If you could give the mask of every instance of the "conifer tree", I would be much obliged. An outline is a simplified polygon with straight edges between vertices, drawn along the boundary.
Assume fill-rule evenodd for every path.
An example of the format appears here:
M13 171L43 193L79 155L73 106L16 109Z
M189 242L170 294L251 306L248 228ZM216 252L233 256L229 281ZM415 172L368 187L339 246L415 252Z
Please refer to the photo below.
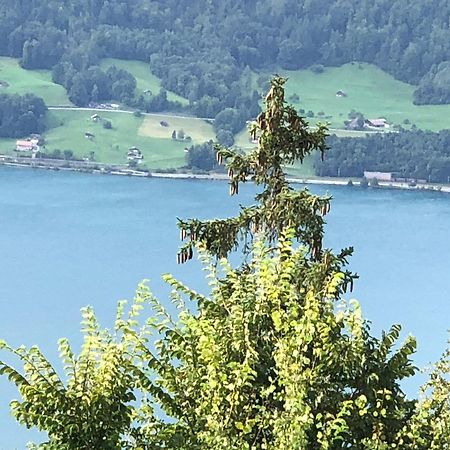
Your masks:
M294 239L306 246L312 260L319 260L325 257L336 262L343 262L352 252L351 248L345 250L336 257L322 248L324 217L330 210L330 197L320 197L312 194L306 189L298 191L291 188L286 178L284 167L298 161L302 163L312 152L319 151L323 155L326 149L326 126L319 123L315 131L310 130L307 123L292 106L286 105L284 86L286 79L276 75L272 80L270 89L265 99L265 109L251 125L250 133L253 139L258 141L257 147L251 152L247 154L217 146L217 159L219 163L227 162L230 190L231 195L238 195L240 183L251 181L264 189L255 197L256 205L242 208L238 216L232 218L203 221L197 219L179 220L180 236L185 243L182 247L178 256L178 262L184 262L192 258L195 243L200 241L210 253L217 257L225 257L243 241L245 244L243 251L247 253L255 233L261 233L269 243L275 242L282 232L288 228L292 230ZM352 283L354 277L346 271L345 283Z

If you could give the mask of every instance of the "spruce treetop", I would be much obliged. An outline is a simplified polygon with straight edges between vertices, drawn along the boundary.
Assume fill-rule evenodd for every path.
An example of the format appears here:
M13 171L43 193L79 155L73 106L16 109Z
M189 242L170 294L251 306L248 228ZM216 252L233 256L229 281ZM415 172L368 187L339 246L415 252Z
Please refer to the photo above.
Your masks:
M195 246L198 242L217 258L225 257L242 242L244 254L250 251L255 234L261 233L270 244L276 242L283 232L288 229L292 230L293 238L307 248L311 260L330 259L337 258L343 262L352 252L352 248L343 250L337 257L322 249L324 217L330 210L330 196L321 197L313 194L307 189L295 190L290 186L286 176L285 167L302 161L314 151L318 151L323 155L326 149L327 125L319 123L316 129L311 130L304 118L300 116L292 106L285 104L285 88L286 78L276 76L271 79L271 87L264 100L265 108L250 126L251 138L258 143L255 149L245 154L238 151L216 145L218 163L226 163L228 170L230 195L238 195L240 183L252 181L263 190L255 196L256 203L252 206L242 208L237 216L224 219L201 220L197 219L183 220L179 219L180 237L184 243L177 257L180 264L192 258ZM352 282L354 276L347 272L347 281Z

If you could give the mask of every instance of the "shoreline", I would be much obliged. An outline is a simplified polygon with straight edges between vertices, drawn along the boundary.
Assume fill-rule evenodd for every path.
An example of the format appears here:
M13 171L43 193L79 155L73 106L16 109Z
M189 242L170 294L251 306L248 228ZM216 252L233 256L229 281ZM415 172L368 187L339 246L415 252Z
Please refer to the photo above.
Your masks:
M147 172L131 169L124 165L97 163L91 162L56 160L37 160L19 161L15 158L4 155L0 155L0 166L32 169L36 169L77 172L91 174L123 176L146 178L180 179L187 180L201 180L228 181L228 176L224 173L217 173L199 174L187 172ZM450 193L450 185L430 183L423 184L419 183L412 187L408 182L392 182L378 181L378 186L368 186L377 189L388 189L418 191L425 191ZM323 185L338 186L348 186L350 181L354 187L360 187L361 181L354 178L299 177L293 177L288 175L287 179L290 183L297 184Z

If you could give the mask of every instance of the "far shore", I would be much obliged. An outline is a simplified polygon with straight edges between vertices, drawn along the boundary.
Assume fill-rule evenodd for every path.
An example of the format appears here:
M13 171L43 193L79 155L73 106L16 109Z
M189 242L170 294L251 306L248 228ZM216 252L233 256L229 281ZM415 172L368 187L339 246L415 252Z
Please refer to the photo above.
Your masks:
M288 175L287 179L290 183L297 184L310 184L323 185L346 186L353 184L355 186L360 186L362 180L353 178L339 178L341 179L322 177L292 177ZM423 190L450 193L450 185L436 184L432 183L420 184L413 186L406 182L390 182L378 181L378 186L369 186L376 188L412 190ZM206 174L182 173L167 173L151 172L152 177L179 179L215 180L228 180L228 176L225 174L216 173Z
M0 165L8 167L28 168L76 172L107 175L128 176L146 178L182 179L193 180L211 180L228 181L228 176L224 173L206 173L153 171L145 172L130 168L125 165L112 165L100 163L90 162L55 160L39 160L27 158L15 158L5 155L0 155ZM429 191L450 193L450 184L420 183L413 185L407 182L387 181L378 181L377 186L369 186L373 188L394 189L420 191ZM341 186L361 186L361 180L357 178L300 177L293 177L288 175L287 179L290 183L297 184L307 184Z

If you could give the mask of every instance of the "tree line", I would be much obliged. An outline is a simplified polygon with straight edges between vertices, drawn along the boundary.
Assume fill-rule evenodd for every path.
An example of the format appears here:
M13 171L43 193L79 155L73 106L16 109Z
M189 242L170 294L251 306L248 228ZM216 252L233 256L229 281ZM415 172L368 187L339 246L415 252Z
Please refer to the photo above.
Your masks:
M327 141L328 148L323 161L317 158L314 164L316 175L323 176L363 177L364 171L373 171L392 172L396 177L414 179L421 179L433 182L448 182L450 178L450 130L444 130L436 133L428 131L404 131L400 133L380 133L367 135L361 138L339 138L335 136L330 136Z

